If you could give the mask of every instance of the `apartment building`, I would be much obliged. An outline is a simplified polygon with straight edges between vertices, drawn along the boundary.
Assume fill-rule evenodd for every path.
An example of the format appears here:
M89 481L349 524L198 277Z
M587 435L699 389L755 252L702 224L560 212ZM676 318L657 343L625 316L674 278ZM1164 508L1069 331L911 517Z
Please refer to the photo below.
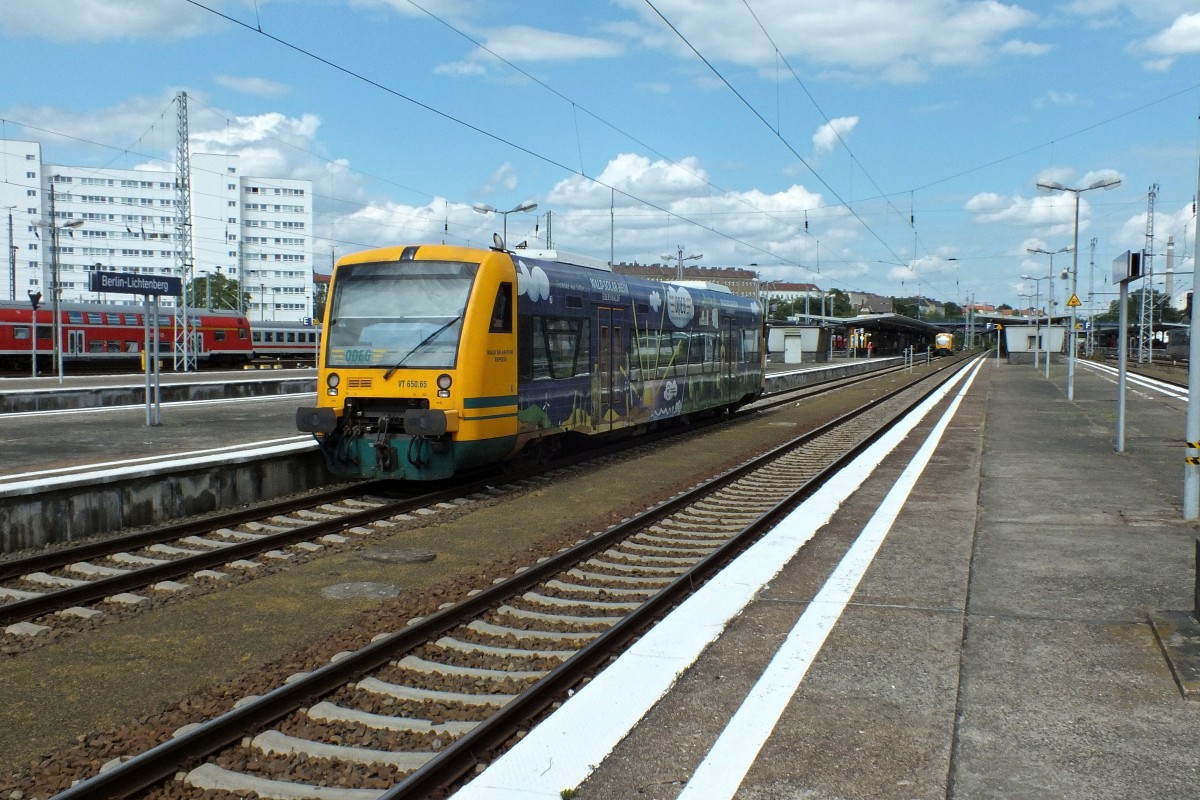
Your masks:
M174 276L187 280L217 273L242 284L243 310L252 319L299 321L313 315L312 181L241 175L237 155L192 154L189 197L192 258L189 270L181 258L181 228L175 171L73 166L43 162L40 144L0 139L0 234L11 249L0 297L22 300L33 290L49 298L56 268L62 300L122 303L138 301L133 296L103 296L89 291L88 274L96 270ZM51 238L58 236L58 259L53 258ZM50 226L52 204L56 231ZM164 306L175 301L163 297Z

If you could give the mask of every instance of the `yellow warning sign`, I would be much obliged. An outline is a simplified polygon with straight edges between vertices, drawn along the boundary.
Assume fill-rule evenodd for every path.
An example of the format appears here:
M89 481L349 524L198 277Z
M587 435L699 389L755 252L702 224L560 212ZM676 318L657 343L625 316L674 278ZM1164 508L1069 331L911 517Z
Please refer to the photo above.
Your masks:
M1073 293L1070 298L1067 302L1067 307L1080 307L1081 303L1077 295Z

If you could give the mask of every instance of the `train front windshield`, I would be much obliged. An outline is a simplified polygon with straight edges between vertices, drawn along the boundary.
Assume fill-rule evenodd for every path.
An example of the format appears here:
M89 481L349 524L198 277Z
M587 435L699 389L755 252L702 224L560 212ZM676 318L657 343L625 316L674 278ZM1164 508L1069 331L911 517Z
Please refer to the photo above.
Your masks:
M333 295L329 300L326 367L378 367L391 370L407 368L450 368L455 367L463 318L478 264L455 262L406 261L399 264L394 262L344 265L338 269Z

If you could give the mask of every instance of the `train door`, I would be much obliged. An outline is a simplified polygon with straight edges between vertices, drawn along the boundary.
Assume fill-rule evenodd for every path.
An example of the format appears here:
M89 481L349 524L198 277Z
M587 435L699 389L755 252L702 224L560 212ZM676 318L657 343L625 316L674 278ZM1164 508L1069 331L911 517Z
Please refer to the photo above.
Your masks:
M75 357L84 356L87 352L84 330L68 330L66 333L66 351L68 355Z
M599 430L612 430L617 422L626 418L628 411L628 390L627 357L625 339L624 308L597 307L597 339L595 377L593 384L596 389L594 426Z
M735 385L735 381L741 361L741 351L742 347L741 330L734 317L730 316L725 318L720 326L721 348L720 363L720 396L723 402L729 403L734 400L733 394Z

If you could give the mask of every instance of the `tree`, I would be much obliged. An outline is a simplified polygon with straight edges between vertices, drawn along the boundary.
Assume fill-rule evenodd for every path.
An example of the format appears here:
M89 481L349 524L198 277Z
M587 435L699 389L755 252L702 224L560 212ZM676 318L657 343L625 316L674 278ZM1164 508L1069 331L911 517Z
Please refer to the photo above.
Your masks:
M830 297L827 301L827 313L830 316L841 317L851 317L856 316L848 295L844 291L837 289L832 289L829 293Z
M918 317L917 307L917 301L913 298L893 298L893 308L895 313L909 317L914 319Z
M1183 312L1173 307L1168 296L1164 293L1152 288L1146 300L1153 304L1155 320L1160 322L1175 323L1185 321ZM1143 289L1130 291L1127 300L1127 319L1130 325L1136 324L1140 318L1142 303ZM1117 322L1119 318L1119 300L1112 300L1104 312L1096 316L1096 321Z
M218 272L195 277L187 289L187 305L192 308L205 308L235 310L245 307L248 303L248 296L243 295L239 304L240 283Z
M953 302L947 301L944 305L944 309L943 318L946 320L960 320L964 318L963 310L961 306Z
M319 282L314 284L314 304L315 314L314 321L319 323L324 321L325 316L325 307L327 301L329 282Z

